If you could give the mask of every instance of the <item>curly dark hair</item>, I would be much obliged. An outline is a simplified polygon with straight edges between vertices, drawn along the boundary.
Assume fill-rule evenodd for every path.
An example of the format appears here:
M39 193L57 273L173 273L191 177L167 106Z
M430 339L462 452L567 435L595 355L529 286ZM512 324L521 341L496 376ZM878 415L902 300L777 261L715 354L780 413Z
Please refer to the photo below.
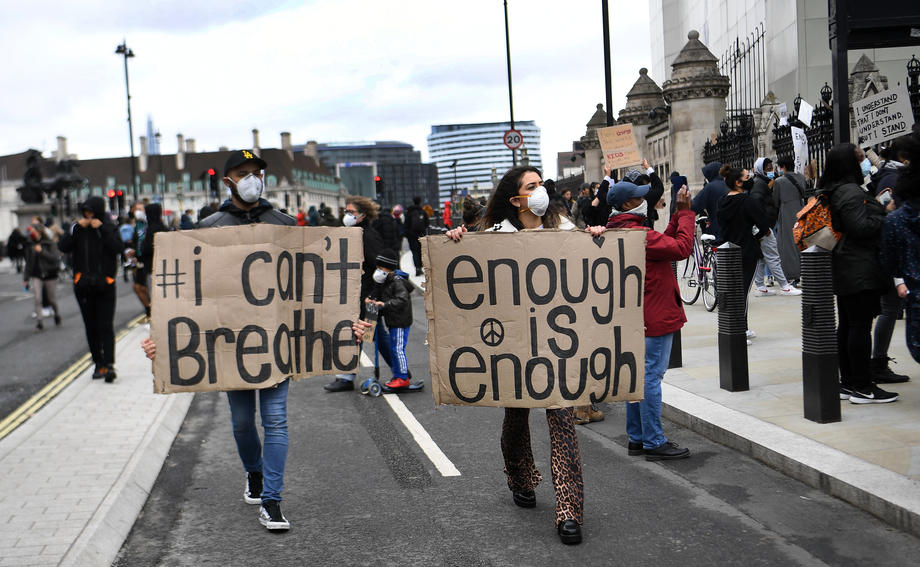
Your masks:
M521 180L525 173L534 172L542 178L542 174L540 170L532 166L518 166L507 171L493 191L478 223L479 230L485 230L507 219L518 231L524 228L518 217L518 208L511 204L510 199L519 195ZM556 228L559 224L559 215L549 212L543 216L543 227L548 228Z
M897 152L908 162L908 166L902 169L896 183L894 190L895 195L901 200L910 200L920 198L920 130L908 136L897 139L898 143Z

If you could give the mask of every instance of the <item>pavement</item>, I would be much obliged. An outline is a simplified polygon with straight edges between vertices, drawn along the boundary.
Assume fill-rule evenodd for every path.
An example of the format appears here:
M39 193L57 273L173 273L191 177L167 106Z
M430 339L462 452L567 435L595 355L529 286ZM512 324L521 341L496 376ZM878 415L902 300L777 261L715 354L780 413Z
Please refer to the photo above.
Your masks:
M911 382L890 389L902 394L896 403L859 406L841 401L842 422L817 424L803 418L801 366L800 297L773 296L751 297L749 322L757 335L749 349L750 391L730 393L719 388L717 316L698 305L687 306L688 322L682 332L682 367L668 370L663 387L664 417L770 465L784 473L869 512L901 530L920 537L920 366L910 358L903 340L903 322L898 322L890 353L897 361L895 371L912 376ZM148 332L146 325L135 325L118 338L118 379L112 384L90 379L91 368L69 370L77 375L55 397L0 441L0 567L43 565L111 566L150 492L191 403L193 394L154 395L149 364L138 345ZM411 267L411 257L402 257L403 268Z

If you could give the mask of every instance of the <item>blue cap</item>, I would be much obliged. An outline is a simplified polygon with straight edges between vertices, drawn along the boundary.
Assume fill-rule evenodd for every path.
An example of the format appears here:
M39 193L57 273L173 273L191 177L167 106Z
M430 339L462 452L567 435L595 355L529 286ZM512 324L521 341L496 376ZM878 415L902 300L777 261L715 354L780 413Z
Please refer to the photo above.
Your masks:
M650 189L650 185L638 186L628 181L620 181L612 186L607 193L607 203L618 210L629 199L637 197L644 197Z

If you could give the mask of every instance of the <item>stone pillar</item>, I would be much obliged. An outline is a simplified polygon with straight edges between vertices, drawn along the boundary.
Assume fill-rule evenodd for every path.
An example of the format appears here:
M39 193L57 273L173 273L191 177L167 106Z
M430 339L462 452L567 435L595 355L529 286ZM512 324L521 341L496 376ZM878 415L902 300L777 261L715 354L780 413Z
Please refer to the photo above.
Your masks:
M660 111L665 108L665 102L662 96L662 90L648 75L648 70L644 67L639 70L639 77L626 96L627 102L625 108L619 111L617 123L622 124L628 123L633 125L633 130L642 156L647 158L647 133L651 125L659 123L661 119L666 117L666 113ZM650 116L653 110L657 111L654 117ZM650 163L653 167L658 164Z
M139 136L140 146L140 152L138 158L138 172L142 173L146 172L148 165L148 161L147 140L146 136Z
M586 125L587 128L586 133L580 140L585 152L585 166L584 181L589 183L592 182L601 182L604 176L603 169L603 157L596 129L606 127L606 113L603 108L603 104L597 104L596 111Z
M293 152L291 140L291 134L288 132L281 132L281 145L282 149L286 152L291 160L293 160Z
M180 132L177 136L176 169L182 171L185 167L185 156L184 141L184 137Z
M718 68L718 60L699 39L699 33L692 29L688 34L688 41L672 64L672 78L662 84L663 97L671 105L671 168L686 176L691 187L700 187L704 181L701 171L703 146L713 133L718 132L718 125L725 115L726 101L730 86L729 78L720 74Z
M252 151L256 156L260 157L259 133L258 129L253 128L252 131L253 142L252 146Z

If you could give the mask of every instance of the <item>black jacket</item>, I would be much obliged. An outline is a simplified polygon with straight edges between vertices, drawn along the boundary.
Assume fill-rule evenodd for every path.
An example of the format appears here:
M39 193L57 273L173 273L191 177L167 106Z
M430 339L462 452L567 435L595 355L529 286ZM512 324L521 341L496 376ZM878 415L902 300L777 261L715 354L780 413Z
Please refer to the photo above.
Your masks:
M399 224L389 213L382 213L373 223L381 237L383 247L395 254L399 254L401 242L401 232Z
M107 216L105 212L105 204L102 197L95 196L88 198L84 205L93 211L95 218L101 220L102 224L97 228L84 228L74 222L69 231L65 231L60 240L59 247L62 252L71 254L74 274L90 273L99 274L111 280L110 285L114 285L114 279L116 275L118 255L124 250L124 243L120 237L116 226Z
M892 285L891 279L883 269L879 259L881 235L886 213L883 206L857 184L851 182L838 184L818 191L829 195L833 228L843 235L833 251L832 260L834 290L837 295L849 295L862 291L870 290L885 291Z
M769 184L769 179L759 174L755 174L753 178L754 180L754 185L750 192L751 196L760 207L767 226L772 227L776 224L779 212L777 207L774 202L772 189Z
M730 242L740 247L742 252L742 265L750 270L762 256L759 239L768 231L769 227L763 218L761 209L753 200L750 194L746 193L734 194L727 194L720 199L717 206L717 215L720 225L721 237L724 242ZM756 235L753 230L755 226L758 229Z
M26 260L23 275L24 279L37 278L44 280L56 279L60 268L60 258L56 243L46 235L43 235L40 241L31 240L25 247ZM36 252L33 247L37 244L41 246L41 252Z
M156 233L163 232L168 230L162 220L162 206L157 203L151 203L145 206L145 213L147 221L147 225L143 239L140 245L141 252L140 257L143 258L143 264L139 263L138 268L145 270L147 274L152 274L152 266L154 259L154 237Z
M366 218L356 225L364 229L363 237L364 259L362 265L362 270L360 294L361 300L361 314L362 318L364 314L364 306L363 299L370 295L375 285L373 278L373 274L376 268L376 258L384 249L383 241L380 234L369 220Z
M403 328L410 327L413 321L412 308L409 297L409 282L393 273L389 273L386 280L383 284L375 284L376 288L371 292L371 297L384 303L379 312L388 328Z
M236 226L257 223L261 223L291 226L296 225L296 218L273 209L272 205L266 199L260 199L256 206L247 211L239 208L233 204L232 199L227 199L221 205L217 212L202 219L197 223L199 228L226 226Z
M426 235L430 220L428 215L421 206L413 204L406 208L403 215L404 219L405 234L409 237L417 238Z
M644 199L648 202L648 213L646 217L645 226L652 228L659 217L656 206L663 196L664 192L664 187L663 182L657 173L655 172L649 174L650 184L650 188Z
M715 236L717 242L722 242L721 229L717 213L719 200L727 194L727 188L724 181L718 174L722 164L718 162L712 162L705 165L701 170L707 182L700 192L693 198L690 209L697 214L707 214L710 223L704 232Z

